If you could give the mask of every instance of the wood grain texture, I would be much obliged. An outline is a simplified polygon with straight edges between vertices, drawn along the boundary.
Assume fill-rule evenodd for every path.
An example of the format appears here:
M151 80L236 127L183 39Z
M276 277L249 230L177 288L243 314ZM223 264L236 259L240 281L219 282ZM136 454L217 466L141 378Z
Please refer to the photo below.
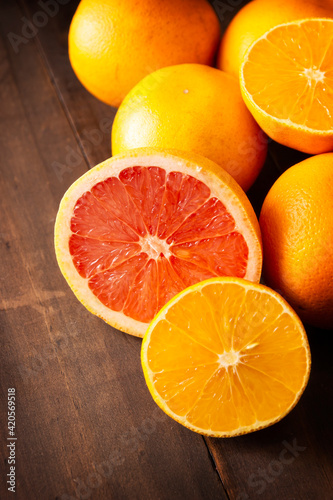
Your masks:
M15 1L1 3L0 80L1 115L0 120L0 218L1 305L0 309L1 423L6 423L6 388L16 386L18 403L17 496L18 500L47 499L141 499L199 499L329 500L333 497L332 368L331 358L333 334L308 329L314 365L309 384L298 406L280 423L263 431L233 439L204 439L169 419L154 404L144 383L139 360L140 340L118 332L87 312L74 297L58 270L53 250L53 225L59 201L69 185L89 168L110 156L110 131L115 110L99 102L84 89L73 74L67 55L67 32L77 1L64 2L28 42L20 44L16 54L7 33L22 34L23 18L34 20L41 7L37 1ZM281 172L305 156L271 142L269 159L249 195L258 214L267 190ZM5 432L0 447L3 471L0 488L0 498L10 498L3 478L7 470Z
M6 400L8 387L15 387L17 394L17 498L21 500L67 498L115 499L226 498L203 439L168 419L154 404L145 385L140 364L140 341L116 331L89 313L79 304L60 274L55 258L53 244L53 225L59 202L68 185L87 169L88 163L102 154L107 156L106 147L88 149L84 143L84 132L78 130L79 117L85 115L79 104L73 105L74 115L80 114L74 127L62 98L35 36L14 53L7 32L20 33L25 12L13 2L7 2L2 8L0 19L1 101L0 137L1 159L0 199L1 207L1 308L0 313L1 335L1 425L1 498L12 498L6 487ZM101 115L97 111L86 118L85 130L95 129ZM67 47L54 38L52 51L65 53ZM66 155L79 148L82 153L77 162L71 162ZM62 177L55 162L69 167Z

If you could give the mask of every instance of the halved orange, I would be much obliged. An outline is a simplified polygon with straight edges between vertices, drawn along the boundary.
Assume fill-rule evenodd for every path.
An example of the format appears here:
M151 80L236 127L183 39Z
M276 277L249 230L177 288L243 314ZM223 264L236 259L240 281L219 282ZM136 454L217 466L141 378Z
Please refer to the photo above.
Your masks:
M55 239L56 255L60 268L76 296L89 310L120 330L142 337L149 323L165 303L186 287L210 277L228 275L243 277L259 282L262 263L261 241L258 222L251 205L242 189L220 166L200 156L182 152L175 153L142 148L113 157L89 171L70 187L60 204L55 227Z
M311 360L307 337L301 321L285 300L270 288L238 278L212 278L184 290L163 307L149 326L142 344L141 358L145 379L152 396L162 410L177 421L195 432L216 437L230 437L255 431L268 426L280 420L295 406L304 390L309 377Z
M248 108L262 129L273 139L285 145L313 155L333 150L333 20L312 18L283 24L270 30L252 44L246 54L240 70L240 81L243 98Z

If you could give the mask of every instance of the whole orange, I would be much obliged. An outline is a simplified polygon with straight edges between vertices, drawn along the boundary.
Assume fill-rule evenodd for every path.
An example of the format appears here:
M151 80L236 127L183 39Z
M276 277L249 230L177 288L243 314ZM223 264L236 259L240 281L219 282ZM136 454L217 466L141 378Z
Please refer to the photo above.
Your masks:
M131 88L146 75L159 68L175 64L190 62L211 64L218 46L220 35L219 21L213 9L207 0L169 0L165 1L151 0L81 0L71 23L69 34L69 55L72 66L81 83L95 96L110 105L118 106Z
M317 17L329 18L333 17L333 0L253 0L242 8L236 15L231 22L223 35L218 55L217 65L221 69L238 77L239 68L245 53L252 43L260 37L267 31L280 24L304 18Z
M169 148L198 153L215 162L222 167L246 190L251 186L261 169L265 160L267 149L267 139L246 107L242 99L238 83L235 78L217 69L197 64L184 64L161 69L149 75L136 85L127 96L119 108L114 121L112 132L112 153L116 154L140 147Z
M333 328L333 152L311 157L291 167L280 176L266 196L260 216L260 225L262 233L264 253L264 276L266 283L283 295L305 322L323 328Z

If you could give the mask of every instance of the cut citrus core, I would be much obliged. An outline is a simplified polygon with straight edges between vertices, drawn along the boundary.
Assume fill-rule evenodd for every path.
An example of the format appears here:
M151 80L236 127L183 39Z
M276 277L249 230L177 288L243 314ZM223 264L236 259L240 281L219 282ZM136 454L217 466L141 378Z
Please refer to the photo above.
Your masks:
M89 310L117 328L137 336L143 336L148 324L165 303L186 287L210 277L228 275L243 277L259 282L262 262L261 244L258 221L245 194L233 179L218 166L203 157L181 153L175 154L147 149L138 149L106 161L88 172L74 183L66 193L60 205L55 227L55 244L58 263L70 286L79 299Z
M284 299L271 289L239 278L226 277L209 279L185 289L161 309L148 328L142 344L141 359L146 382L154 400L169 416L190 429L199 433L216 437L229 437L254 431L268 426L280 420L296 405L308 381L311 361L307 337L301 321Z
M247 106L262 129L273 139L285 145L307 153L316 154L333 150L333 77L333 19L306 19L280 25L267 32L252 45L246 54L240 70L240 82L243 97Z

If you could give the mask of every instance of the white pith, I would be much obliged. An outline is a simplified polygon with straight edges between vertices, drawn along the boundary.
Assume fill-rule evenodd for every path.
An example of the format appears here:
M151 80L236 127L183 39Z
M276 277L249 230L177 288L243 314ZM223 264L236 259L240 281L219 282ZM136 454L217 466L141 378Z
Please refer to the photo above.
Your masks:
M156 236L152 236L148 234L140 239L140 243L142 252L147 253L148 257L155 260L162 254L167 258L169 258L171 254L169 250L169 246L165 240L163 240Z
M231 350L233 351L227 351L219 355L219 363L220 367L228 368L231 367L237 368L236 367L240 359L240 353L237 351Z
M303 74L307 79L310 86L317 84L319 82L324 82L325 78L325 73L315 66L312 66L312 67L304 69Z

